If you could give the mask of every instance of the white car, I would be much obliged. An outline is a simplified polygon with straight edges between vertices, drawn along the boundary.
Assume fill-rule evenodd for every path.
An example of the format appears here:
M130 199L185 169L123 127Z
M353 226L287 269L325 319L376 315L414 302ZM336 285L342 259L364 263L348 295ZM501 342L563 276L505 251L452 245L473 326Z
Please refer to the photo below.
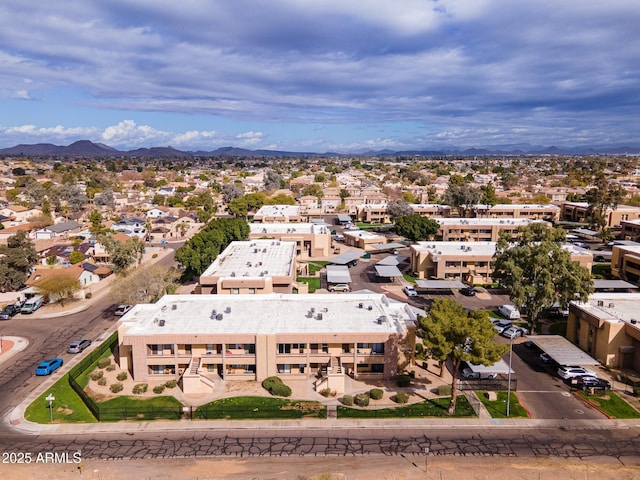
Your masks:
M493 322L494 328L498 333L501 333L505 330L513 326L511 321L504 320L500 320L498 321Z
M594 371L584 367L576 366L560 366L557 373L560 377L564 379L568 379L579 376L588 376L597 377L597 373Z
M338 284L330 285L327 289L331 292L349 292L350 288L348 284L341 283L343 284Z
M403 288L404 293L409 297L417 297L418 295L417 291L416 291L415 287L408 285Z
M529 333L528 329L521 327L515 326L511 326L506 328L500 332L500 335L506 338L517 338L521 336L525 335Z
M122 316L124 315L133 308L133 305L119 305L116 309L114 313L115 316Z

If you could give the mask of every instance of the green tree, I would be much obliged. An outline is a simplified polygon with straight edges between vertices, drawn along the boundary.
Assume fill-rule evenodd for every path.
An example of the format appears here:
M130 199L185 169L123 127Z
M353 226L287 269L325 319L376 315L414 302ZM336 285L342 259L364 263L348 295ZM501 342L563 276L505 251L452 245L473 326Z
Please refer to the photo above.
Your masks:
M296 205L296 201L292 196L285 193L281 193L267 199L265 204L270 205Z
M312 183L304 187L302 191L302 195L305 196L314 196L320 199L324 196L324 192L323 188L320 184L316 183Z
M65 300L74 296L76 292L80 291L81 289L80 281L72 276L60 273L60 275L42 280L38 282L34 285L40 294L49 299L49 301L56 301L63 305Z
M23 286L30 273L31 269L37 262L39 258L33 244L27 236L26 231L20 231L7 239L7 245L0 245L0 291L4 292L16 290Z
M502 286L508 289L512 303L528 316L531 333L535 331L535 324L543 312L558 302L562 309L567 309L570 301L574 300L584 302L593 291L593 282L590 271L571 259L570 252L563 247L565 240L565 231L559 228L549 228L541 223L534 223L519 230L519 239L514 246L506 235L501 235L497 246L493 269L493 278Z
M438 232L439 228L438 222L432 219L424 217L418 214L409 215L398 217L395 221L395 230L397 234L405 237L414 242L422 240L427 240Z
M69 258L70 263L72 264L76 264L82 262L85 258L85 257L80 251L74 250L74 251L70 253Z
M124 273L132 266L141 259L145 244L136 237L131 238L124 242L119 242L109 235L100 235L99 242L104 245L105 249L110 256L109 260L115 273Z
M450 416L455 410L457 395L457 381L462 361L480 365L490 366L496 363L508 349L508 345L494 342L495 330L486 313L482 311L470 312L466 311L452 299L436 298L426 316L420 319L418 335L422 338L422 342L427 355L440 362L443 369L445 362L450 361L452 378L451 398L449 409Z
M234 219L225 218L212 220L175 252L174 258L178 262L186 269L185 274L193 276L201 274L232 241L248 239L250 229L246 221L242 219Z
M463 185L453 184L450 181L448 189L443 196L443 202L448 205L458 207L461 216L466 216L466 212L474 205L478 204L482 197L482 193L479 189L468 184L461 184Z
M265 204L266 200L265 194L261 192L255 193L248 194L230 201L227 206L227 212L237 217L241 217L246 218L250 212L256 211Z
M482 194L480 201L480 203L487 205L491 205L492 206L498 204L498 199L494 185L490 183L481 187L480 187Z
M96 235L103 233L105 229L102 223L103 221L103 217L101 213L97 210L92 210L88 217L91 224L89 228L90 232Z

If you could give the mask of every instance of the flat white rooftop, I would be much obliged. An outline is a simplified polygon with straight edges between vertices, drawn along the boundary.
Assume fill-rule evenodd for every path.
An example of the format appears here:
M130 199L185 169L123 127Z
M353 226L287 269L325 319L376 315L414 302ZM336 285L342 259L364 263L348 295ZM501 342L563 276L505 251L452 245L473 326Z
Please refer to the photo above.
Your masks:
M346 294L276 294L254 295L166 295L155 304L141 304L136 306L121 319L122 324L130 326L125 335L190 334L240 334L341 333L371 333L400 334L405 332L406 323L416 321L415 311L408 305L401 302L391 302L384 294L368 293Z
M546 222L539 220L524 218L511 218L507 219L489 218L437 218L436 221L441 225L447 226L452 225L456 226L461 225L475 225L482 226L505 225L525 226L537 222Z
M493 205L479 204L474 206L474 208L479 208L493 210L520 210L533 209L537 210L541 209L546 210L560 210L559 206L552 204L499 204Z
M576 306L592 314L598 318L608 321L621 321L630 324L632 319L637 321L636 327L640 328L640 312L638 308L640 300L640 293L612 292L603 292L601 293L595 293L590 296L588 302L576 304Z
M343 236L347 236L352 237L366 239L380 240L386 242L386 237L375 233L364 230L346 230L343 232Z
M257 211L256 216L275 217L281 217L298 216L300 212L300 206L296 205L264 205Z
M293 234L297 233L302 234L329 234L330 232L327 226L313 223L251 223L249 225L251 234Z
M205 271L201 276L206 277L216 276L221 277L243 277L286 276L291 274L292 267L296 253L296 242L269 240L253 240L251 241L234 241L225 249Z
M493 256L496 251L497 242L434 242L422 241L410 247L420 253L429 253L447 256Z

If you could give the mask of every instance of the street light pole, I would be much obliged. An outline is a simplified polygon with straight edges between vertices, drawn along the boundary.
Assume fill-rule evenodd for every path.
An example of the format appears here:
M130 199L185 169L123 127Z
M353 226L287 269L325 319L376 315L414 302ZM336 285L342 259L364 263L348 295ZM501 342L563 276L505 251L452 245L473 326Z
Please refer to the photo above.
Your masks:
M509 417L510 413L510 407L511 385L511 370L512 362L513 340L513 336L511 336L510 341L509 361L508 380L508 392L506 410L506 417Z

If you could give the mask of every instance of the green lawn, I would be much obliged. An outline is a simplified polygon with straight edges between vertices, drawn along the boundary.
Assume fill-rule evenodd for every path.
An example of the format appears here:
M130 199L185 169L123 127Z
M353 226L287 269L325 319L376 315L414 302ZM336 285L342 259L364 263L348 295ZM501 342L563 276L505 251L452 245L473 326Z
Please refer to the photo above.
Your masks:
M368 408L354 408L343 406L337 406L337 412L338 418L393 418L416 417L448 417L447 411L450 401L450 397L442 397L413 404L400 406L393 408L376 409ZM464 396L457 396L456 408L453 417L475 417L475 412Z
M619 419L626 418L640 418L640 412L634 408L616 394L616 393L610 391L608 392L592 395L586 392L578 392L578 395L602 411L610 417Z
M112 399L99 403L101 421L118 421L124 419L144 420L165 419L177 419L181 418L182 412L182 403L172 396L160 396L148 398L142 398L126 396L119 396Z
M557 335L566 336L567 326L567 322L565 321L563 322L558 322L553 324L549 326L549 333L553 335Z
M50 422L50 415L48 407L48 402L44 399L51 393L55 398L53 405L53 419L54 423L95 423L97 420L81 399L69 385L67 373L60 379L54 385L35 400L25 411L25 418L32 422L45 424Z
M594 264L592 267L592 275L599 277L597 278L601 278L610 279L611 277L611 265L609 264Z
M483 391L476 391L475 393L485 406L492 418L507 418L506 411L508 392L502 391L497 392L497 400L493 401L489 401L485 396ZM520 405L519 400L515 392L511 392L510 401L510 407L509 418L516 418L520 417L525 418L529 418L527 411Z
M199 407L194 412L194 418L211 419L289 419L312 418L326 418L326 407L319 402L311 401L290 400L285 398L244 396L245 397L235 397L218 400Z
M312 293L321 288L321 279L318 277L299 277L298 276L297 281L301 283L306 283L309 287L309 293Z
M416 278L410 274L404 273L403 276L404 280L405 280L413 284L417 283L416 282Z
M318 272L323 268L331 262L325 261L315 261L313 262L308 262L308 269L310 274L313 274Z

